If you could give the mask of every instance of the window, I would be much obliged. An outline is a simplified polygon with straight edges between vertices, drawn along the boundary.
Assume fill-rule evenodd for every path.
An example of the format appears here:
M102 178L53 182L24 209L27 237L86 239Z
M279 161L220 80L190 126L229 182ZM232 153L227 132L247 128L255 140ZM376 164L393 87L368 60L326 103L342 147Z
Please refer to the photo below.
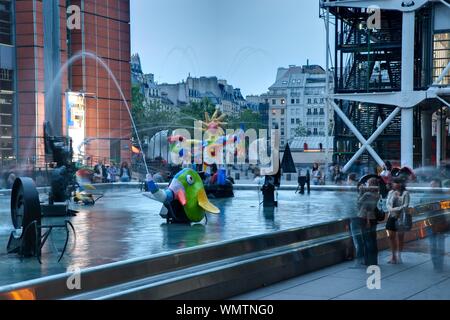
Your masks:
M272 105L276 105L276 100L274 99L272 99Z
M320 115L324 115L324 110L322 107L320 110Z
M295 99L291 99L291 104L295 104Z
M318 130L319 129L315 128L314 129L313 135L318 135Z
M311 110L313 109L309 108L308 107L307 115L312 115Z
M11 2L9 1L0 1L0 43L3 44L12 45L12 27Z
M439 33L434 35L434 42L433 65L433 82L435 82L442 73L445 68L450 62L450 32L445 33ZM450 84L450 75L449 73L443 78L442 84Z
M317 115L318 114L318 110L316 107L314 110L314 115Z
M296 120L297 125L298 124L300 124L300 119L298 117Z
M314 104L317 104L318 103L318 99L316 98L314 98Z
M9 94L0 94L0 160L5 159L10 159L14 156L13 143L13 95Z
M281 115L284 115L285 114L285 110L283 109L281 109Z
M287 102L286 101L285 99L281 99L281 105L283 105Z
M296 99L296 104L299 104L300 103L300 99Z
M308 102L306 103L311 104L311 100L312 102L311 98L308 98Z
M295 119L291 118L291 124L294 124L295 123Z

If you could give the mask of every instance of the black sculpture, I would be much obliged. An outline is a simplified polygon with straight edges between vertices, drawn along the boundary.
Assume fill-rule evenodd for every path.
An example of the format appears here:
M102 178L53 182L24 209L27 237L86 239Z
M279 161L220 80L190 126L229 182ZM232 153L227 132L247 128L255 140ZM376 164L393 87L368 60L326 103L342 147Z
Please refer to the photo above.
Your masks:
M73 152L72 141L70 138L62 137L56 137L52 135L52 128L50 122L44 122L44 135L45 151L46 157L51 157L54 165L50 178L50 188L48 204L43 206L43 211L44 215L59 216L74 214L76 212L69 210L65 202L69 200L76 187L75 175L76 167L72 160L73 158ZM58 205L54 203L65 203Z
M66 233L66 240L58 261L62 259L68 245L70 230L71 229L75 235L75 230L70 221L66 220L61 224L56 224L42 225L42 215L38 192L34 181L30 178L23 177L15 179L11 195L11 218L15 230L11 234L7 246L7 250L8 254L16 253L23 257L36 257L41 264L41 250L53 230L57 228L65 229ZM41 233L45 230L44 234Z

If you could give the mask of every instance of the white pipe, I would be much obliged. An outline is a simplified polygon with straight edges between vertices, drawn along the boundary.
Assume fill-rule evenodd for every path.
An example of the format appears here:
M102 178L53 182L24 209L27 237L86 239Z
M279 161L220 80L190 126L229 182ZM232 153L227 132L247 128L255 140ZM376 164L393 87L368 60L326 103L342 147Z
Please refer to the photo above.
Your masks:
M402 60L401 87L402 93L407 94L414 91L414 54L413 56L415 41L415 12L403 12L402 37ZM414 123L414 113L412 109L402 108L401 133L401 162L402 166L407 166L413 169L413 153L414 147L413 145L414 141L413 137ZM401 106L405 108L409 106Z
M353 124L347 117L343 111L339 108L335 102L331 101L330 102L334 108L335 111L338 115L350 129L361 143L366 146L367 151L369 152L374 159L380 166L384 166L384 162L383 161L376 152L370 145L366 145L367 141ZM349 165L349 164L345 165L348 169ZM350 163L350 167L351 165L353 163Z
M445 1L444 0L440 0L441 4L442 3L449 8L450 8L450 4L449 4Z
M439 85L447 74L449 73L450 69L450 63L449 63L438 78L433 85Z
M441 116L439 112L437 115L437 121L436 125L437 129L436 142L436 164L438 168L439 168L441 164L441 160L442 138L442 125Z
M350 170L351 165L361 156L368 146L370 146L378 137L388 126L399 112L401 110L398 106L385 120L377 129L373 134L362 147L357 152L352 158L346 165L343 170L345 173L349 168ZM380 161L383 163L376 162L383 168L385 164L384 161Z
M446 106L450 108L450 103L438 96L436 96L436 98L446 105Z
M327 6L326 17L326 92L327 96L325 110L325 125L326 147L326 158L325 162L326 164L326 168L328 168L329 148L329 105L330 107L329 100L330 93L329 68L329 57L328 52L330 43L329 42L329 36L330 10Z

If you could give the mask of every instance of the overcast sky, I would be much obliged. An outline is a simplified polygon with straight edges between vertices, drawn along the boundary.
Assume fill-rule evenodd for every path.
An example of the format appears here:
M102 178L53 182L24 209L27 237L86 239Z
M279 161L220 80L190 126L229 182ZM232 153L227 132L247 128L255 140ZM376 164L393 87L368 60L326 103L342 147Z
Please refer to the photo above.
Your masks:
M132 52L140 54L144 73L155 73L155 80L160 83L176 83L187 77L189 73L193 76L216 76L227 81L235 87L240 87L244 95L265 93L270 85L274 83L277 68L282 66L306 64L307 59L313 64L325 65L325 32L324 21L319 18L319 0L131 0L131 12Z

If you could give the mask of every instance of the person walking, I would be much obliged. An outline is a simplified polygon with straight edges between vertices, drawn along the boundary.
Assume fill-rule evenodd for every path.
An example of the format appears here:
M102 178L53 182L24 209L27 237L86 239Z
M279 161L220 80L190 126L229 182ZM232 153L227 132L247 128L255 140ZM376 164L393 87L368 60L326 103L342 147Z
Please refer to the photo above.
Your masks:
M377 229L377 225L378 223L376 213L377 207L380 199L379 188L379 184L377 179L373 178L367 182L367 187L363 185L361 186L360 195L358 198L358 216L360 224L362 243L362 254L365 266L378 265Z
M387 200L387 207L389 215L386 225L386 230L388 230L388 234L390 241L392 256L388 263L395 264L402 263L401 253L402 253L404 245L404 231L399 223L402 213L409 208L410 202L410 195L406 188L405 180L396 177L392 182L392 190L389 192Z

